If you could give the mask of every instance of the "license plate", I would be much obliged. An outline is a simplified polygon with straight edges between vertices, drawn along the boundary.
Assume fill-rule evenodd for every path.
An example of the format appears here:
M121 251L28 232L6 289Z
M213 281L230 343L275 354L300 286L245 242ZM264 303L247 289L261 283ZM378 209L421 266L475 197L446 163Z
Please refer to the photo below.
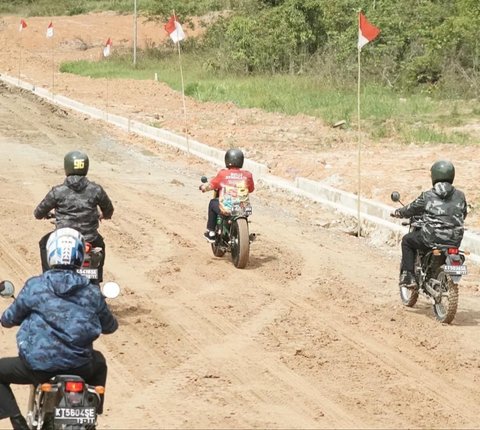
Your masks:
M80 268L81 269L77 269L77 273L78 273L90 279L94 279L94 280L98 279L98 269L94 269Z
M60 424L95 424L96 418L96 409L93 407L79 407L77 408L55 408L55 415L54 422Z
M444 268L444 272L449 274L460 275L466 275L467 273L467 266L463 265L455 266L457 265L445 265Z

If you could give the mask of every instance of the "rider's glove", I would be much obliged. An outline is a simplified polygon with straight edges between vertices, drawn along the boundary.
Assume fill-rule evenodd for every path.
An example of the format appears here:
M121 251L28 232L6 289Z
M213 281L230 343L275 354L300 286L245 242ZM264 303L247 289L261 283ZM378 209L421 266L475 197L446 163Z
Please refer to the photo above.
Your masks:
M402 218L403 216L402 217L401 213L399 209L397 209L389 215L392 217L398 218Z

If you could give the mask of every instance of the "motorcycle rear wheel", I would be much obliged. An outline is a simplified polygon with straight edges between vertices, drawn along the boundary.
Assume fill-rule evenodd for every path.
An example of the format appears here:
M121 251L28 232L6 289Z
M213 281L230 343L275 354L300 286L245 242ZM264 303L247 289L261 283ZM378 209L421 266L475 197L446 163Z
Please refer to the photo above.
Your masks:
M441 300L433 305L433 309L436 319L440 322L447 324L451 323L455 317L458 305L458 285L454 283L450 276L441 270L437 273L437 279L440 283L440 290L442 294Z
M238 218L233 222L231 232L231 248L232 260L235 267L241 269L245 268L248 262L249 256L249 249L250 243L249 236L248 223L245 218Z
M57 427L55 426L54 419L54 414L52 413L46 413L44 417L44 422L42 426L42 430L56 430Z

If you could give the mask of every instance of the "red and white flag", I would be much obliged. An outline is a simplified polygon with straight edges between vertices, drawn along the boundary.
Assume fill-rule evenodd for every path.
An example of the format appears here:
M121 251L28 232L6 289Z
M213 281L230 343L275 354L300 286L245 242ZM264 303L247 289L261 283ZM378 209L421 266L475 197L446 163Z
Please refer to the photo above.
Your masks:
M185 39L185 35L181 25L176 19L176 15L172 15L169 20L164 26L165 30L169 33L170 37L174 43L176 43L184 39Z
M54 33L54 29L53 24L54 23L50 22L47 28L46 35L47 38L49 38L53 37Z
M103 49L103 53L104 57L108 57L111 53L111 49L112 43L111 38L108 38L105 45Z
M27 27L27 24L25 20L23 19L20 20L19 30L20 32L25 28Z
M361 11L359 14L359 27L358 48L359 50L368 43L376 38L380 33L380 29L376 27L370 23Z

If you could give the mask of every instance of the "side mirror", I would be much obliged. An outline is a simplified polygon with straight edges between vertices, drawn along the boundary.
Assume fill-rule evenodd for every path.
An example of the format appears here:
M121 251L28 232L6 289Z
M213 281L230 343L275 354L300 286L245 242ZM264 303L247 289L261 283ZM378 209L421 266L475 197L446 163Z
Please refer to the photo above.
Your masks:
M391 200L395 202L399 202L400 200L400 193L396 191L395 191L391 193Z
M206 176L202 176L201 178L201 182L203 183L207 183L208 182L208 178Z
M104 297L109 298L115 298L119 296L120 292L120 288L118 284L114 282L106 282L101 288L102 293Z
M0 296L2 297L9 298L14 296L15 288L12 282L11 282L7 280L0 282Z

